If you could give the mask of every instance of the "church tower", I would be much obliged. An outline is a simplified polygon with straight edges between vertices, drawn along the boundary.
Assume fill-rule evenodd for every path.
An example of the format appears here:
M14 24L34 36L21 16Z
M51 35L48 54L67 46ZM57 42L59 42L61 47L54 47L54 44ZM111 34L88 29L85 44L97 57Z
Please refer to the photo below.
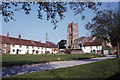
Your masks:
M78 23L73 23L73 22L70 24L68 24L67 29L67 42L66 49L67 49L69 48L74 49L73 45L74 47L74 40L77 39L78 39Z

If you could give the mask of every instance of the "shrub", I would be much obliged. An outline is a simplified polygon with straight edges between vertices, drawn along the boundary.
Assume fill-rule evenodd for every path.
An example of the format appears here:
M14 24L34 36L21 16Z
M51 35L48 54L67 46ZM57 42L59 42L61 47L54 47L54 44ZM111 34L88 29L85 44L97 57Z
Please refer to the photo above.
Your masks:
M113 54L117 55L117 51Z
M62 60L60 59L62 58L57 58L58 61Z
M30 53L26 52L26 56L27 55Z
M43 59L39 59L40 62L43 63L46 61Z

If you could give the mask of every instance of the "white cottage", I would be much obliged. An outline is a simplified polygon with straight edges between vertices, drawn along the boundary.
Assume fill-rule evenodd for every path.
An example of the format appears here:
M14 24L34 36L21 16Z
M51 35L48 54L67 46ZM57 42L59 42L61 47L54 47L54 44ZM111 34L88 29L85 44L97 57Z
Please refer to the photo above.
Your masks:
M21 39L21 35L19 35L19 38L17 38L9 37L9 33L8 32L7 36L0 36L0 46L2 46L1 49L2 52L0 53L9 54L51 54L55 52L54 48L55 49L57 49L57 45L56 45L53 43L48 41L45 43L43 43L36 41L31 40ZM4 46L5 45L7 46Z
M102 51L102 47L104 42L100 41L96 41L92 42L85 42L83 45L82 49L84 53L100 53Z

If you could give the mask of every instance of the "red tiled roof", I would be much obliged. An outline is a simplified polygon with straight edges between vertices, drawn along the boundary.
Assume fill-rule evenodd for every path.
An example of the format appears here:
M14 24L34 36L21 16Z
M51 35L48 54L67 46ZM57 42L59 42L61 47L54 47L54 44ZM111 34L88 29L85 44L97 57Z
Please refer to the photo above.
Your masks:
M45 47L45 44L37 41L32 41L34 42L36 46L41 47Z
M4 36L1 36L0 34L0 43L2 43L11 44L11 43L8 37Z
M49 48L57 48L57 44L56 46L54 43L47 41L46 43L46 47Z
M32 46L44 47L51 48L57 48L57 45L53 44L55 43L49 42L47 40L47 43L43 43L36 41L23 39L16 38L4 36L0 36L0 43L1 43L5 44L3 43L8 44L12 44L19 45Z
M93 42L86 42L82 45L85 46L101 46L102 45L102 41L95 41Z

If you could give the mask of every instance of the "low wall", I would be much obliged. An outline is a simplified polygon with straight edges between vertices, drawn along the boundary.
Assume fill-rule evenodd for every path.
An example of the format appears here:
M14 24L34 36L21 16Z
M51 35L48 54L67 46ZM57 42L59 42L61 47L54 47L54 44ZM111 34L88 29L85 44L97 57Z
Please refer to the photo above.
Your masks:
M83 51L79 49L74 49L76 50L71 50L71 54L83 54Z

